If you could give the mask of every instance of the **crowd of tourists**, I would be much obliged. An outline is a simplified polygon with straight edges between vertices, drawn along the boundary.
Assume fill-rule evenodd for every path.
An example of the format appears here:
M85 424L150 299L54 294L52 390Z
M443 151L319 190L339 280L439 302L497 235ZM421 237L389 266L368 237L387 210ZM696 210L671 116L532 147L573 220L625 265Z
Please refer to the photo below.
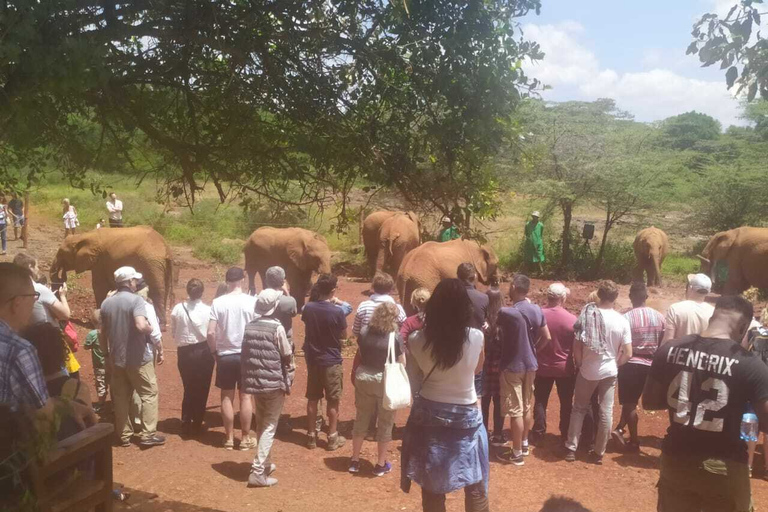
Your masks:
M522 467L533 450L546 444L548 400L554 386L561 406L556 422L563 459L572 463L585 451L587 461L600 465L611 438L619 451L639 452L641 443L638 407L670 410L670 428L662 446L658 511L751 510L749 477L754 449L740 439L742 415L749 408L768 426L768 365L751 348L768 339L768 328L755 320L751 303L738 296L721 296L714 306L705 300L712 283L703 273L688 276L686 297L662 314L647 306L648 291L642 282L631 284L629 311L618 311L619 286L610 281L600 281L593 299L576 316L565 308L571 291L560 282L548 286L544 308L531 299L531 280L517 273L506 291L494 277L487 292L477 290L475 267L467 262L457 268L457 279L443 279L434 290L418 289L408 298L411 317L393 297L393 278L377 272L369 298L359 305L350 324L357 348L351 376L356 401L348 472L362 474L361 451L367 437L378 443L372 475L382 477L394 469L388 458L395 418L384 381L390 364L401 364L408 378L412 403L403 434L399 484L406 493L415 481L421 488L424 511L444 511L446 494L463 489L467 511L489 511L490 461ZM203 303L204 284L196 278L186 284L188 298L172 308L171 327L183 389L181 415L183 436L199 436L206 428L204 415L212 378L219 391L226 450L255 450L248 487L272 487L278 483L272 449L285 399L293 391L297 349L292 326L299 314L305 330L302 349L306 365L307 449L341 450L348 441L337 431L345 377L342 352L353 307L337 296L338 279L332 274L319 275L301 312L286 286L285 270L277 266L267 269L263 290L255 296L245 292L245 271L230 267L211 305ZM60 327L70 316L66 285L54 292L43 283L36 259L20 253L13 262L0 264L0 402L14 410L34 410L38 425L52 419L57 402L68 410L57 435L60 440L97 420L93 410L105 407L111 394L118 445L150 448L166 443L158 428L158 384L154 368L165 361L162 336L142 275L129 266L114 271L116 288L93 314L94 327L84 344L93 357L95 397L78 377L76 361ZM568 499L549 501L544 510L586 510ZM612 426L615 387L622 409L619 424ZM235 409L242 435L235 436ZM504 436L507 416L512 439Z

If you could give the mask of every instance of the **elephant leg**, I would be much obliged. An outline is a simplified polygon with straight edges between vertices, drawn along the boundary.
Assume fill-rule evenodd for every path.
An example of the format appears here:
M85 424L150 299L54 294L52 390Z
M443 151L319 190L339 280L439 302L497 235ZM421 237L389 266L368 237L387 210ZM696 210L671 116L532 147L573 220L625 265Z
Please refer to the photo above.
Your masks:
M256 292L255 281L256 271L251 269L252 270L247 270L248 278L249 293L253 296Z
M165 279L166 275L164 267L158 266L152 266L150 272L144 277L149 288L149 297L153 304L155 310L157 314L158 320L162 330L165 330L166 322L166 309L167 305L165 301L166 293L166 284ZM172 282L168 284L172 287Z
M110 289L109 281L102 276L95 273L93 271L91 276L92 282L92 287L94 295L96 309L100 309L102 303L106 297Z
M306 297L311 285L311 278L305 275L299 274L287 277L288 284L290 288L290 294L296 301L298 310L300 311L306 301Z
M730 295L739 294L749 288L750 284L744 277L740 269L735 265L729 265L729 271L727 280L722 293L724 295Z
M262 270L258 270L260 271L258 272L260 277L262 288L262 290L266 288L266 269Z
M387 267L388 259L388 255L389 251L387 247L383 246L384 247L379 247L374 269L373 273L381 271L388 271L388 265Z

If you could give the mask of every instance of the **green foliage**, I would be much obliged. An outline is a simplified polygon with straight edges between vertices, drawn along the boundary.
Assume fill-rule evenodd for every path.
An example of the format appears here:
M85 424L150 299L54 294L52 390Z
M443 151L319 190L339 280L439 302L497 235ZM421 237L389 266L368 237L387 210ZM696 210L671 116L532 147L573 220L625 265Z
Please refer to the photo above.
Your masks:
M0 67L0 147L8 146L23 159L15 168L31 165L28 155L42 147L50 150L49 161L76 186L84 186L84 170L96 169L158 179L160 197L191 205L207 190L215 190L219 203L236 197L247 207L254 197L277 204L315 208L335 207L340 219L347 219L347 197L358 180L395 187L413 204L450 214L468 226L471 216L492 217L499 205L495 195L497 181L486 165L504 142L505 122L521 99L537 82L526 77L521 62L543 57L537 44L523 38L517 19L541 8L540 0L393 2L355 0L272 2L267 7L249 2L174 1L81 3L75 0L8 0L0 18ZM12 184L14 178L0 175L0 187Z
M694 25L692 32L693 40L687 50L687 54L697 54L704 67L719 63L721 70L725 70L726 86L730 89L735 86L737 94L746 91L748 101L752 101L759 93L762 98L768 98L768 46L760 30L762 0L741 0L734 3L724 19L713 13L704 14Z
M709 169L698 190L695 202L696 211L692 218L694 224L704 233L711 234L744 226L759 226L764 225L768 209L768 186L765 182L765 174L763 169L746 170L740 167L722 167L718 166Z
M672 276L679 277L684 277L692 273L697 273L700 267L700 263L698 259L688 254L673 253L667 255L662 265L662 275L666 277Z
M693 111L688 112L665 119L661 124L661 135L660 142L666 147L683 150L692 148L698 142L718 139L721 133L722 127L719 121L708 115Z

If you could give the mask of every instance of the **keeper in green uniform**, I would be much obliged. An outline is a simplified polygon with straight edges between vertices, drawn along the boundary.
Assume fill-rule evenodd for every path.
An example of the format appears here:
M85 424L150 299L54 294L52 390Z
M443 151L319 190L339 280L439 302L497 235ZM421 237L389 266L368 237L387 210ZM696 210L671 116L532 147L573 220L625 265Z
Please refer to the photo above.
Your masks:
M526 223L525 228L525 263L528 265L538 265L539 272L543 273L543 269L542 264L545 260L543 245L543 224L539 221L540 211L534 211L531 215L531 220Z
M438 238L440 242L445 242L460 238L460 235L457 229L453 224L450 218L444 217L442 220L442 227L440 232Z

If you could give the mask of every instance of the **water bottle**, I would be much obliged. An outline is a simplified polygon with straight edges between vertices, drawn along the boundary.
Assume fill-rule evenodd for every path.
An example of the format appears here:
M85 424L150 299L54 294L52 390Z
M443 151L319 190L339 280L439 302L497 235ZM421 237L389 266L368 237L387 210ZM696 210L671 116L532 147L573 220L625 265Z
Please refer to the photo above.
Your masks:
M757 442L758 438L758 419L755 413L751 412L747 412L743 414L741 425L740 434L741 439L747 442Z

